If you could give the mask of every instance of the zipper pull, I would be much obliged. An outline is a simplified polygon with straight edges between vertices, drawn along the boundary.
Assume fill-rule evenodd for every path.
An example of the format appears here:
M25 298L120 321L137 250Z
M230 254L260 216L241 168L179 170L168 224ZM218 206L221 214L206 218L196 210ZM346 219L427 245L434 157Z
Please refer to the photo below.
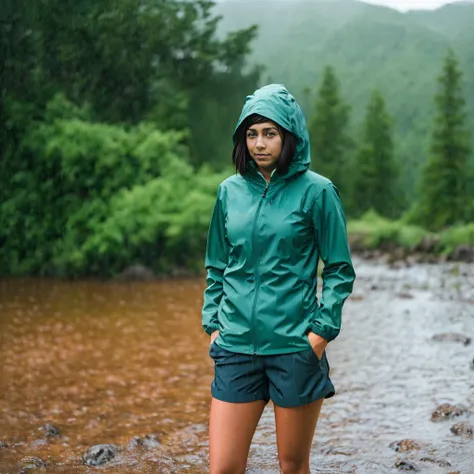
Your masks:
M269 187L269 183L267 183L266 187L262 196L262 198L265 198Z

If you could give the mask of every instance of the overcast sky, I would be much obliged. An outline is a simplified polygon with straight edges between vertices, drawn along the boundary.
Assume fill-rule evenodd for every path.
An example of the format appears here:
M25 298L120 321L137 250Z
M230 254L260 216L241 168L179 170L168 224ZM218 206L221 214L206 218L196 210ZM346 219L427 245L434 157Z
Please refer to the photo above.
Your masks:
M408 10L419 9L432 9L436 8L451 2L444 0L363 0L367 3L370 3L384 5L404 11Z

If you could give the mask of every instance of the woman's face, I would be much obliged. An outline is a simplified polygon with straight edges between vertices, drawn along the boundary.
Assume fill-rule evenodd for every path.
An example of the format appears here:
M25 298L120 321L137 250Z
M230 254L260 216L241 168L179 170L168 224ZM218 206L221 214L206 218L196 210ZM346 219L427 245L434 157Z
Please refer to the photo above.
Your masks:
M275 123L271 121L267 122L251 125L247 131L246 136L246 142L249 153L260 169L269 172L273 171L276 168L282 152L282 146L283 142L282 137Z

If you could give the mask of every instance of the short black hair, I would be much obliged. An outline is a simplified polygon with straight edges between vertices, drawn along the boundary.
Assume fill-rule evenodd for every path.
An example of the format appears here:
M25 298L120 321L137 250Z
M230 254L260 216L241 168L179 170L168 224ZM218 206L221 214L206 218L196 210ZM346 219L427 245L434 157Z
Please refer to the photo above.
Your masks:
M248 129L253 125L270 121L274 121L258 114L252 114L244 120L237 130L235 137L235 143L233 151L233 163L238 173L244 176L248 170L249 161L253 161L248 150L246 142L246 134ZM276 123L276 125L282 137L282 152L277 165L277 172L284 175L288 170L296 152L296 148L297 140L294 134L293 134Z

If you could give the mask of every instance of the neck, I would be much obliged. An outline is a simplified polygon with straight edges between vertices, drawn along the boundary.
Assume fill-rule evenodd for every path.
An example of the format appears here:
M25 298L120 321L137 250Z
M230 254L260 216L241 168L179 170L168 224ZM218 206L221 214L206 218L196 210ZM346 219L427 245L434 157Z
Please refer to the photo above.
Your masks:
M267 182L268 183L270 182L272 174L274 170L271 170L259 168L260 173L261 173Z

